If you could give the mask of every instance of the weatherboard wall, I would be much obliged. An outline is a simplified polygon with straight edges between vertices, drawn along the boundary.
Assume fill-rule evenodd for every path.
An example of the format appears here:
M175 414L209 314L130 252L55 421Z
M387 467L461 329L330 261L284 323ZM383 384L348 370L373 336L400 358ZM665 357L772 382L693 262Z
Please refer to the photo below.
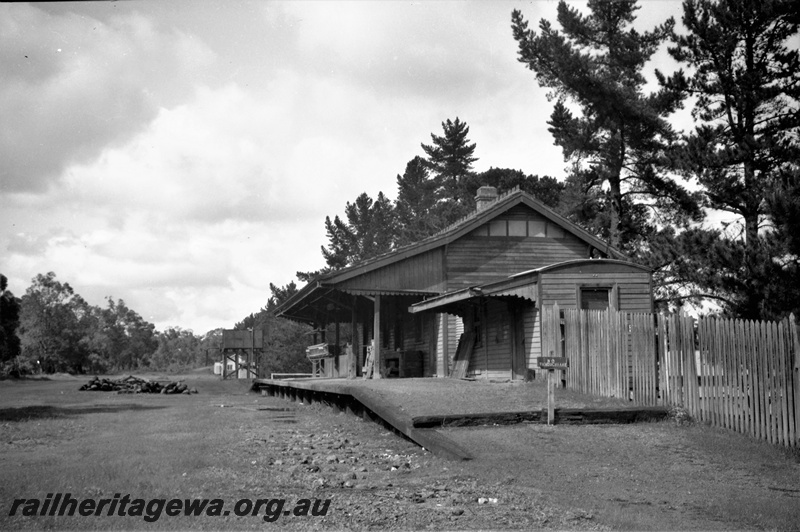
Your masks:
M448 245L446 253L446 271L448 291L491 282L521 272L569 260L588 258L589 246L583 241L524 205L518 205L494 219Z
M587 262L577 265L570 265L541 273L539 279L541 305L552 305L556 303L562 308L578 308L581 288L616 288L617 310L631 312L652 312L652 288L650 272L632 265L613 263L595 263Z
M443 248L438 247L410 257L370 271L364 267L364 272L336 284L340 290L356 290L365 291L374 290L388 291L393 290L438 293L442 292L444 284Z

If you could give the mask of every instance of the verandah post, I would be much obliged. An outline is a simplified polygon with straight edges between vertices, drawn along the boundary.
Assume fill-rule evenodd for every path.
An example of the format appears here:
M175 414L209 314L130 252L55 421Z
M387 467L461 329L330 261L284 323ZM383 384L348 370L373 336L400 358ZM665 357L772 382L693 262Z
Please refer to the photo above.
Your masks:
M381 307L381 298L380 294L376 294L374 300L373 340L373 378L378 379L382 378L381 372L382 368L381 343L381 323L380 319Z

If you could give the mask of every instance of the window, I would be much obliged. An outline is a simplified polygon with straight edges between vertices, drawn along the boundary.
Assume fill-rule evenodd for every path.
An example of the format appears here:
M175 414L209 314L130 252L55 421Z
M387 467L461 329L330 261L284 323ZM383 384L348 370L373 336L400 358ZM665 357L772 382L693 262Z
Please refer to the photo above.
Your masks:
M537 221L530 220L528 223L528 236L533 237L546 237L546 223L543 221Z
M513 237L523 237L527 236L527 224L525 220L508 220L508 236Z
M488 222L472 231L471 235L477 237L484 237L488 236L495 237L544 237L556 239L562 239L566 237L566 232L562 227L556 224L542 220L533 220L515 219L511 220L497 219Z
M590 310L607 310L609 307L610 295L611 289L606 287L581 287L580 292L580 308Z
M507 236L507 228L505 220L493 220L489 222L489 236Z

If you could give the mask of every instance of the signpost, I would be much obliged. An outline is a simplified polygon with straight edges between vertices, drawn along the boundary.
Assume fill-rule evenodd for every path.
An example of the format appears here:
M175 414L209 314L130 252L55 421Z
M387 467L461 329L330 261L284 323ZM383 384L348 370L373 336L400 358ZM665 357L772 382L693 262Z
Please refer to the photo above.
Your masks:
M555 374L555 370L566 370L569 366L569 362L568 358L562 357L549 357L537 357L539 369L547 369L547 399L548 421L548 426L554 423L554 391L556 381Z

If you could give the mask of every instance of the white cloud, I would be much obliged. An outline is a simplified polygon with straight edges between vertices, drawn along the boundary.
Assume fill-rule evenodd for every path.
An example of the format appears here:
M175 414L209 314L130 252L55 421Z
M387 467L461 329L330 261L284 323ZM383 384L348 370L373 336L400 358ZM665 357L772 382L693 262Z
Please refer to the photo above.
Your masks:
M4 162L0 175L0 187L4 190L41 190L71 162L90 160L112 142L124 140L150 121L158 110L159 102L187 89L187 80L214 61L214 53L192 38L178 31L158 32L150 20L138 15L116 17L107 22L76 13L48 14L34 5L0 5L0 64L4 72L4 82L0 89L0 113L6 123L14 124L14 131L0 136L0 157Z

